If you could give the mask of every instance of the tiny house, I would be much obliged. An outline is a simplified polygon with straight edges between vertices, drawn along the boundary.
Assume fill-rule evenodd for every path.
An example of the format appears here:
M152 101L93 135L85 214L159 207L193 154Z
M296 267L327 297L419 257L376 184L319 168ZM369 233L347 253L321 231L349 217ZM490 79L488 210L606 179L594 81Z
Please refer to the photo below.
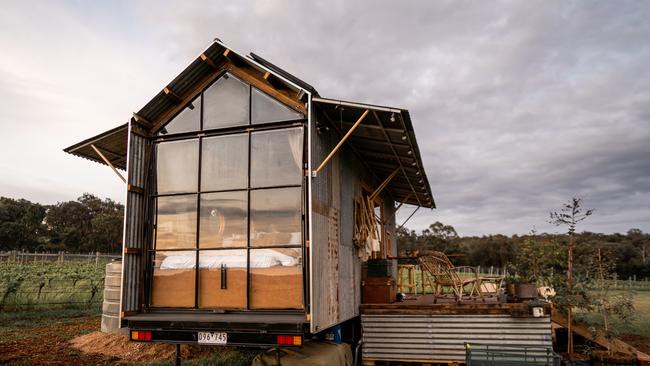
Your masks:
M133 340L244 345L300 345L304 339L335 326L360 317L362 264L369 258L387 258L396 255L395 212L403 203L432 209L435 205L407 110L324 98L313 87L253 53L244 57L216 40L125 124L66 148L66 152L125 171L126 210L124 225L120 326L130 328Z

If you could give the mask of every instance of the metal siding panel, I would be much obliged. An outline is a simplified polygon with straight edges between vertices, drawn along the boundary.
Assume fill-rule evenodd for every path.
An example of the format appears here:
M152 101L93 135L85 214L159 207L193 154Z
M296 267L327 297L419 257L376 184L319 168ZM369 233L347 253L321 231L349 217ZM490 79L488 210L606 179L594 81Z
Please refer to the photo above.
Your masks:
M319 331L359 315L359 308L361 301L361 261L358 256L356 248L353 243L354 219L354 197L363 181L372 187L380 184L345 144L341 149L317 177L312 179L312 239L311 244L314 257L312 261L312 279L311 284L313 293L312 314L312 321ZM312 131L312 159L314 166L318 166L341 139L331 128L330 130ZM339 245L336 258L332 257L333 250L328 249L332 208L338 211ZM393 200L389 197L384 197L385 205L393 205ZM338 275L333 276L331 272L334 267ZM394 230L390 225L386 225L389 230Z
M463 361L465 357L464 342L479 344L497 344L515 346L529 346L548 347L552 346L550 317L535 318L531 317L522 318L505 315L362 315L363 337L363 359L384 360L412 359L433 361L438 360Z
M142 284L141 280L143 273L143 254L124 254L124 273L123 300L122 311L131 312L139 310L139 304L143 301L140 297ZM125 241L124 246L128 248L133 248L144 249L144 236L145 230L144 219L145 199L141 194L133 192L128 192L126 206ZM134 186L143 187L146 169L144 157L147 145L146 140L142 137L132 133L130 137L129 163L128 182Z

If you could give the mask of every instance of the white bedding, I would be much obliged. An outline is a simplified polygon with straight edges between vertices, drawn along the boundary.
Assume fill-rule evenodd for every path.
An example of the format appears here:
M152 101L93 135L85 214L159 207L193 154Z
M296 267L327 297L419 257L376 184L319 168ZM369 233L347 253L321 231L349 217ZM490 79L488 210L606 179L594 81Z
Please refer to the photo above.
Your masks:
M236 250L227 250L223 251L219 250L201 251L199 257L199 268L221 268L222 264L228 268L246 268L246 249L238 249ZM294 266L299 265L298 258L283 254L273 249L256 249L251 251L250 268L266 268L280 266ZM195 267L196 254L192 251L183 251L169 255L161 262L160 269L189 269Z

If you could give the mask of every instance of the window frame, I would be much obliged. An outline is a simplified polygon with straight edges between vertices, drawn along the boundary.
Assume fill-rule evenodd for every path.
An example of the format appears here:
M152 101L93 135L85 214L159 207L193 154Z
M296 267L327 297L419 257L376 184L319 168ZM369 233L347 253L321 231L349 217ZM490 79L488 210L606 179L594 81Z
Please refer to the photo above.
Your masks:
M205 100L202 93L214 84L209 85L201 91L200 124L200 131L195 131L152 136L154 157L149 163L153 165L150 172L154 186L152 193L149 197L152 203L152 214L153 232L151 242L147 243L148 290L145 297L145 308L153 310L163 310L167 309L184 310L198 310L211 311L215 309L242 311L256 310L265 311L304 311L308 302L304 290L307 278L306 269L306 262L305 230L307 206L306 192L307 188L304 170L308 142L306 124L307 118L303 115L303 119L252 124L252 85L244 81L249 87L249 103L248 124L236 126L203 130L204 124L204 104ZM302 309L251 309L251 249L293 248L299 249L301 254L300 264L303 284ZM275 188L299 188L300 199L301 235L300 244L252 246L251 233L251 191L267 190ZM298 184L255 187L251 187L251 173L252 133L262 131L277 131L293 129L298 128L302 134L302 155L301 174L302 178ZM241 249L246 250L246 307L234 309L207 307L199 307L199 299L200 285L199 281L200 267L200 253L205 251L232 250ZM201 233L201 198L203 194L220 193L227 192L246 192L247 207L246 247L240 247L200 248ZM247 174L247 186L243 188L215 190L202 190L203 139L218 136L244 135L248 137L247 147L248 151ZM152 303L152 290L155 255L157 251L173 252L178 251L194 251L196 255L194 268L195 276L194 290L195 298L193 307L175 308L156 306ZM186 192L162 193L157 193L156 174L156 154L158 144L163 142L193 140L198 139L198 157L197 186L194 190ZM158 232L157 226L158 216L158 198L163 196L195 195L196 201L196 223L195 244L194 248L172 249L157 249L156 244ZM223 72L215 82L227 73ZM274 98L279 103L284 103ZM193 100L200 96L196 95Z

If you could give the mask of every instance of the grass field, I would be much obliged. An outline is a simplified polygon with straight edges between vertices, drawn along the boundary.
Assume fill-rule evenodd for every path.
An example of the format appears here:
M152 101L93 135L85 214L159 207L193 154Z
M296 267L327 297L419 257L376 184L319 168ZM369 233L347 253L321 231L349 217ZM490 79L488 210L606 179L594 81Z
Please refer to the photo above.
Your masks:
M62 263L31 263L27 264L7 263L0 263L0 310L17 310L33 308L58 308L74 306L87 306L93 304L100 304L102 300L105 263L100 264L70 261Z
M630 335L646 337L650 338L650 291L635 291L633 300L635 311L633 319L631 320L630 324L623 324L615 318L612 322L614 329L616 332L622 335ZM582 315L582 318L588 318L591 323L602 324L602 317L598 314L590 314L587 316ZM622 294L624 291L611 291L612 295ZM581 319L580 315L577 319Z

